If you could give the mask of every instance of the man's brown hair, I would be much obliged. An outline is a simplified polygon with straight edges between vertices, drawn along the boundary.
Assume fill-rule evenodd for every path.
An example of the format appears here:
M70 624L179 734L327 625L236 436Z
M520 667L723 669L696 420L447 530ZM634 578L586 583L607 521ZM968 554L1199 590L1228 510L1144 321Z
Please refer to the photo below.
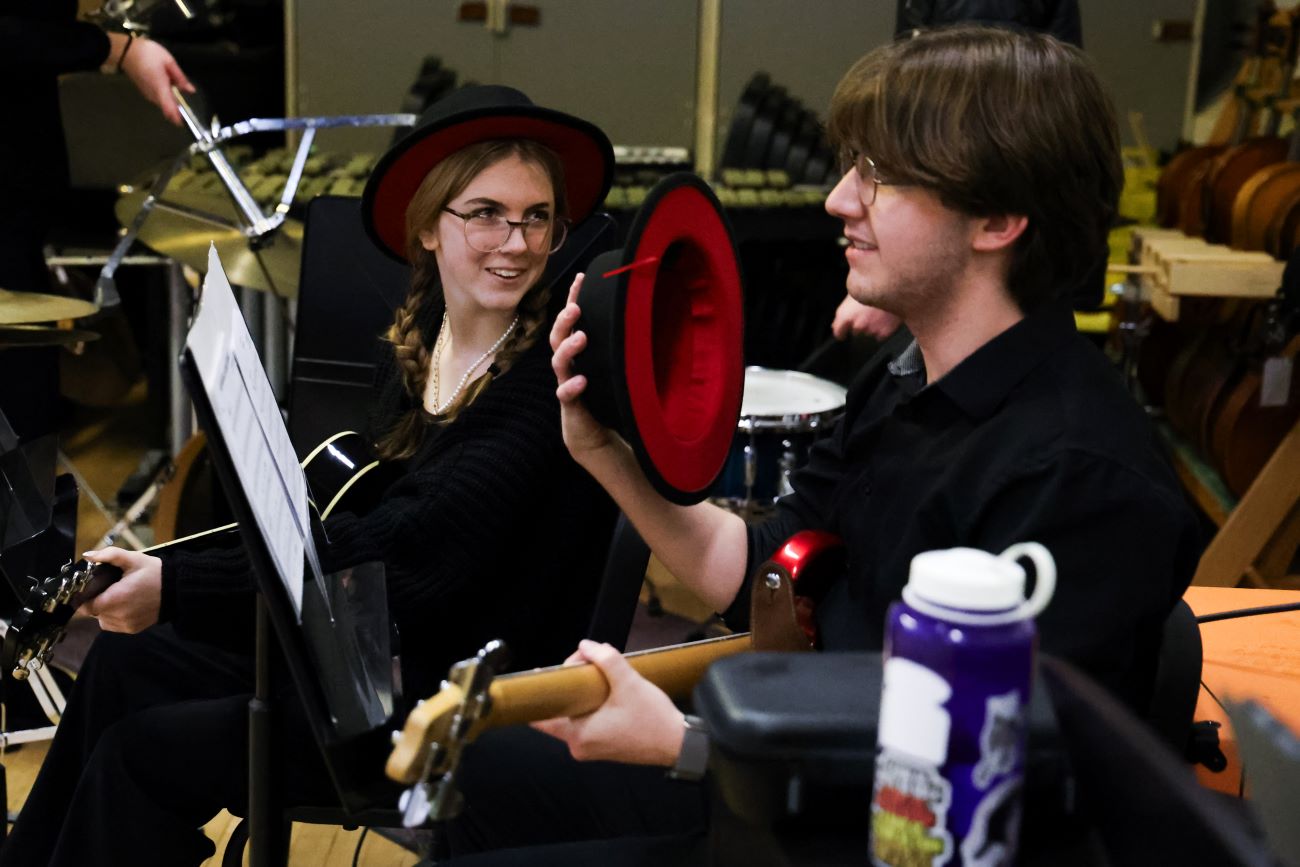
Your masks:
M1045 35L967 26L924 32L913 39L889 44L864 56L842 78L832 98L828 133L846 161L861 153L872 158L884 182L919 185L935 192L947 207L975 216L1018 214L1028 217L1028 227L1016 243L1008 278L1009 291L1026 312L1051 297L1064 296L1104 259L1123 180L1117 124L1111 103L1084 53Z

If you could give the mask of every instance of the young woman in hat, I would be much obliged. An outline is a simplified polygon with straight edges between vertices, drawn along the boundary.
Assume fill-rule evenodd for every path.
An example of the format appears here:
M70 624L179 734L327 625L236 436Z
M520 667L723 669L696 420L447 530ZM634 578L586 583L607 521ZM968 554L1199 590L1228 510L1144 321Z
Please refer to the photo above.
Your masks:
M547 338L547 287L540 281L549 256L563 244L569 220L582 221L603 200L612 176L613 150L603 132L583 120L533 105L523 94L505 87L462 88L435 106L377 165L361 203L369 234L388 254L411 261L412 286L388 333L371 433L379 454L405 471L368 514L330 516L320 553L326 572L378 559L385 563L389 609L400 636L404 695L409 702L432 693L450 665L496 637L507 642L517 669L560 661L587 626L614 514L612 504L564 451ZM155 556L109 548L86 556L122 567L124 578L86 605L105 629L87 659L46 760L8 843L0 851L0 864L199 863L214 850L199 828L223 807L242 808L247 796L247 707L252 687L250 574L242 548ZM285 801L329 803L330 783L299 704L287 699L276 706ZM290 677L277 679L292 700Z

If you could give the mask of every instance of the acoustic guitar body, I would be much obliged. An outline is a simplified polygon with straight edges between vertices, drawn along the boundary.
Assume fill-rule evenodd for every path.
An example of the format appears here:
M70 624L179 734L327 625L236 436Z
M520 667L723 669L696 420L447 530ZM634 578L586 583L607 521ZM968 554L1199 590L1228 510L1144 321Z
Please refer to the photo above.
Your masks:
M1288 161L1266 166L1254 174L1242 187L1233 203L1232 227L1230 244L1235 249L1262 251L1266 250L1267 227L1274 211L1296 191L1300 189L1300 162Z
M1226 484L1238 496L1243 496L1281 441L1300 419L1300 395L1296 385L1300 377L1294 378L1289 402L1286 406L1264 408L1259 405L1260 377L1258 370L1251 370L1225 404L1220 423L1223 455L1219 462L1219 468Z
M1183 211L1194 180L1208 162L1226 149L1226 145L1216 144L1188 148L1173 156L1163 169L1157 181L1157 223L1164 228L1182 227Z
M1285 260L1289 259L1293 250L1300 244L1300 189L1296 189L1273 214L1267 230L1268 251L1278 258Z
M1196 444L1200 437L1197 431L1199 421L1197 405L1207 380L1203 357L1208 353L1212 353L1215 342L1221 340L1221 324L1227 315L1224 309L1225 302L1215 299L1199 299L1185 299L1179 325L1182 336L1181 349L1176 353L1166 375L1164 391L1166 416L1173 428Z
M1206 423L1207 415L1226 385L1231 373L1231 358L1222 332L1212 329L1191 345L1190 356L1178 389L1179 399L1171 420L1179 431L1203 454L1208 454Z
M1208 205L1205 232L1205 238L1213 243L1228 243L1231 239L1231 225L1233 208L1237 195L1245 183L1262 168L1285 160L1289 146L1286 140L1272 135L1248 140L1229 149L1215 159L1213 168L1207 180L1208 191L1206 200Z
M1195 441L1201 453L1208 459L1212 458L1212 442L1215 422L1226 400L1243 374L1244 359L1233 352L1231 346L1224 339L1218 339L1200 362L1192 377L1201 379L1191 403L1190 413L1194 427Z
M191 436L174 459L174 468L171 476L159 491L157 504L151 524L156 545L196 534L213 527L227 524L233 520L233 514L216 477L206 445L206 435L200 431Z
M1226 397L1215 420L1211 444L1215 463L1228 487L1239 497L1244 494L1279 444L1300 418L1300 376L1292 375L1288 400L1284 406L1261 407L1262 375L1263 359L1254 359ZM1293 337L1281 355L1295 360L1300 351L1300 336Z
M1167 405L1166 383L1171 367L1184 345L1185 339L1183 332L1178 326L1159 317L1154 317L1139 347L1136 378L1149 405L1163 407Z

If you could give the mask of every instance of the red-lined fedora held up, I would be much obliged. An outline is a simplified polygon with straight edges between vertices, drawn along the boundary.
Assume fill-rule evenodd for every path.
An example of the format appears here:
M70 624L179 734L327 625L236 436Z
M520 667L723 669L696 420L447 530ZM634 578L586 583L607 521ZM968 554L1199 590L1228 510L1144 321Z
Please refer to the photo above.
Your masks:
M405 211L413 195L430 170L449 155L469 145L496 139L530 139L553 149L563 165L570 218L576 225L592 213L605 197L611 185L615 160L610 140L597 126L574 116L535 105L525 94L508 86L486 85L459 88L427 109L412 130L378 160L362 195L363 219L369 236L384 252L405 263Z
M651 190L633 222L624 248L599 255L589 264L578 299L582 314L577 328L587 334L588 347L575 360L576 369L588 378L583 401L599 422L620 432L633 448L643 470L658 491L674 503L691 504L703 500L726 460L735 434L743 391L743 292L735 244L722 208L711 189L694 174L678 173L664 178Z

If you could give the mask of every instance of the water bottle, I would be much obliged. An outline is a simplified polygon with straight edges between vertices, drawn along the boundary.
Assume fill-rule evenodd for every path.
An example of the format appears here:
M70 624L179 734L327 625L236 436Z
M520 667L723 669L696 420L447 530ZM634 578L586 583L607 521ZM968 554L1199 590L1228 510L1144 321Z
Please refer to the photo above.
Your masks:
M997 555L965 547L916 555L901 599L889 609L884 652L884 668L871 817L871 863L899 867L953 865L1010 865L1015 862L1021 807L1027 713L1037 637L1033 619L1048 604L1055 586L1055 563L1046 549L1037 543L1021 543ZM1032 597L1025 599L1026 574L1017 561L1022 556L1034 564L1036 580Z

